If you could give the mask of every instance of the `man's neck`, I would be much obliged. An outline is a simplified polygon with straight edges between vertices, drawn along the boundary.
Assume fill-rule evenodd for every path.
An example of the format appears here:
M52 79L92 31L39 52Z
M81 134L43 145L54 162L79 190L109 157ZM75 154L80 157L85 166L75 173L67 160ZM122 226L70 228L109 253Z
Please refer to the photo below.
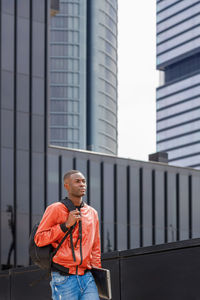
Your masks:
M68 197L72 202L74 205L75 206L80 206L82 202L82 197L75 197L68 195Z

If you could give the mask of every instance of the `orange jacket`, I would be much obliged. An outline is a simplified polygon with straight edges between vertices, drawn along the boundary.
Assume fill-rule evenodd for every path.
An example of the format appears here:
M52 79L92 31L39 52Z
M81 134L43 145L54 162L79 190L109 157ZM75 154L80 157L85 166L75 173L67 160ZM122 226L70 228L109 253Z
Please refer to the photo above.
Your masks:
M53 266L63 271L66 271L70 274L74 274L83 275L86 269L91 269L92 266L101 267L101 260L100 241L99 226L98 215L95 209L85 203L84 206L80 209L81 213L82 229L82 245L80 245L80 238L77 243L79 235L79 227L77 223L73 231L73 242L76 261L73 258L69 234L53 258ZM64 236L66 231L65 223L68 217L69 212L65 205L59 202L56 202L47 207L47 208L40 223L34 239L37 246L43 246L51 244L55 249Z

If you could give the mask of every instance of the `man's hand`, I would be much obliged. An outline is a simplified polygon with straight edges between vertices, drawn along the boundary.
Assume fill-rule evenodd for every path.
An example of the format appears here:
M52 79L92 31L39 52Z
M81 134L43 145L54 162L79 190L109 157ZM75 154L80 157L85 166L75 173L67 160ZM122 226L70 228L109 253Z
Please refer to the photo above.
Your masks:
M67 220L65 224L66 227L69 228L75 224L75 222L79 221L81 219L81 215L79 210L77 209L75 210L74 210L70 212Z

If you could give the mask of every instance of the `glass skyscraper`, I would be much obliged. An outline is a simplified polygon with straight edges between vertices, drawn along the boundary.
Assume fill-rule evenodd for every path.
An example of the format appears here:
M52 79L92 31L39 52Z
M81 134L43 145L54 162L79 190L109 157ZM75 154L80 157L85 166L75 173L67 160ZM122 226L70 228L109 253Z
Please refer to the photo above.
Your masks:
M169 162L170 164L188 167L192 167L200 169L200 1L194 0L164 0L166 1L157 0L157 68L161 73L161 81L160 86L157 90L157 151L161 151L168 152Z
M50 144L72 148L89 150L111 154L117 154L117 20L117 0L76 0L72 1L66 0L60 0L59 14L51 18L50 47Z

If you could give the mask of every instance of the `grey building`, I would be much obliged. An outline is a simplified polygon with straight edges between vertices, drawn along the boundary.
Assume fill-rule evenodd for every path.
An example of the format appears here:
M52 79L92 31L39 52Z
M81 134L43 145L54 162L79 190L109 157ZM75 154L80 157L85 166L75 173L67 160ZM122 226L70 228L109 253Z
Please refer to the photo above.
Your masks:
M50 144L71 148L84 149L111 154L117 154L117 20L117 0L74 1L64 0L60 0L60 12L51 19L50 52Z
M184 0L180 1L176 0L167 0L163 1L157 0L157 68L161 73L161 82L157 92L157 151L167 152L170 164L182 166L190 166L200 169L200 17L200 1L194 0Z

